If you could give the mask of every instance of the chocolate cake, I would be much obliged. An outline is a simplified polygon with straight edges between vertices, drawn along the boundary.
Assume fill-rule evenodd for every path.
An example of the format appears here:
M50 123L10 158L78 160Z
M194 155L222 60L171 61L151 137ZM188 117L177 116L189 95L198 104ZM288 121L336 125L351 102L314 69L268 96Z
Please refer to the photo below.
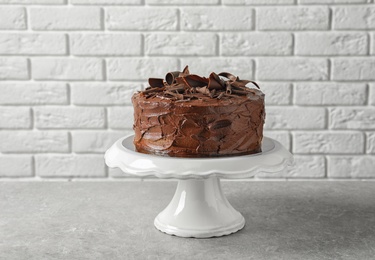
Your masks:
M168 73L164 79L154 78L149 79L149 87L133 95L132 100L134 108L134 129L135 133L134 144L137 152L174 157L212 157L244 155L260 152L263 135L263 126L265 117L264 96L255 82L247 80L241 80L237 77L227 72L211 73L208 78L189 73L187 65L182 72L177 71ZM245 86L250 83L258 89Z

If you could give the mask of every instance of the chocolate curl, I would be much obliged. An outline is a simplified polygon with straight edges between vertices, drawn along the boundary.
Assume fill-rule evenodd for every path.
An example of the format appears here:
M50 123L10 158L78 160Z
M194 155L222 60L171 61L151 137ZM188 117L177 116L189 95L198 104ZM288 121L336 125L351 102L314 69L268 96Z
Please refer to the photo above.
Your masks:
M186 65L182 72L182 74L186 75L190 74L189 70L187 65Z
M253 93L248 91L243 90L239 90L233 89L232 92L234 94L242 95L246 95L250 93Z
M167 87L167 90L176 92L181 93L179 92L184 92L185 90L185 85L183 84L177 84L179 85L175 85Z
M211 90L209 95L211 98L215 98L214 97L216 93L216 89L213 89L212 92Z
M175 80L177 84L181 84L185 85L185 81L184 81L183 77L178 77L176 78L175 79Z
M229 79L233 81L235 81L239 78L234 75L230 73L226 72L222 72L217 75L222 76Z
M164 87L164 80L160 78L149 78L148 81L149 85L154 88L154 87L158 87L159 88Z
M177 99L181 100L185 97L181 94L172 92L167 90L166 92L165 90L165 93L177 98Z
M188 67L189 66L185 66L185 67L182 72L180 72L178 77L181 78L186 76L190 74ZM176 82L177 80L179 78L176 78Z
M142 93L146 94L151 93L161 92L165 90L165 88L163 87L153 87L155 88L151 88L143 91Z
M251 83L254 84L257 88L260 89L259 85L255 82L254 81L249 81L248 83ZM246 83L247 84L247 83Z
M168 85L172 85L175 81L176 78L179 77L180 73L179 71L175 71L167 73L165 79L168 84Z
M186 85L192 88L199 87L203 87L208 85L208 80L207 78L203 78L199 76L194 74L190 74L185 77L183 77L183 81L184 80Z
M246 87L247 84L250 83L254 84L259 90L260 88L256 82L248 80L237 80L239 81L232 82L231 85L233 85L233 86L242 88Z
M228 83L226 85L226 89L225 93L228 94L232 94L232 87L230 83L229 82L225 82Z
M208 88L206 87L197 87L196 90L198 92L206 95L210 95L210 92Z
M209 89L223 89L224 85L223 82L216 73L212 72L209 77L208 88Z
M218 96L217 99L220 99L224 96L225 92L221 92Z

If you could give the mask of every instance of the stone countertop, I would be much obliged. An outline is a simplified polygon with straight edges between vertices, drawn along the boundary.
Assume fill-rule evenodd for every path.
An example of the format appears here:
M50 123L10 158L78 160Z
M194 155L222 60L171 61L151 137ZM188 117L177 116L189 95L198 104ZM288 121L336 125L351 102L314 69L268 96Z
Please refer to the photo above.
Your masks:
M163 182L146 181L142 182L0 182L0 259L192 259L360 259L375 259L375 182L346 181L278 182L256 182L222 181L223 190L231 204L243 214L246 220L245 229L229 236L206 239L182 238L167 235L157 230L153 225L154 217L168 204L174 193L176 182L172 181Z

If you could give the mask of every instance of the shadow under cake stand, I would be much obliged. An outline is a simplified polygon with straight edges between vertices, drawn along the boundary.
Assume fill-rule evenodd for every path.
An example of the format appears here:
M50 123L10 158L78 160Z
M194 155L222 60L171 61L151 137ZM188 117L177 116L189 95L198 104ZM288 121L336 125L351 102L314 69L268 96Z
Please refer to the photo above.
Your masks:
M182 237L190 237L203 238L227 235L236 232L245 226L245 218L231 206L222 191L219 178L233 179L253 177L256 173L267 172L277 172L282 170L292 163L294 157L278 142L270 138L264 137L262 144L262 152L257 154L215 158L189 158L167 157L153 155L136 152L133 143L134 134L122 138L115 142L105 153L105 163L112 168L119 168L124 172L139 177L174 178L179 180L174 196L169 204L154 220L155 227L165 233Z

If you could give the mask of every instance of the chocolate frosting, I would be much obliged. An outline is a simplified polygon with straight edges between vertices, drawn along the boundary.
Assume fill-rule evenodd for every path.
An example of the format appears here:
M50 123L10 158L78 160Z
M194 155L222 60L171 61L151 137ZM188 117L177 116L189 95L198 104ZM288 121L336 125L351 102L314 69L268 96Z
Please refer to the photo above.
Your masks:
M254 81L242 80L232 74L224 72L219 74L211 73L208 78L202 77L189 73L188 66L181 72L171 72L167 74L165 80L153 78L149 79L150 87L133 95L132 100L134 107L134 127L135 133L134 144L138 152L167 156L186 157L210 157L239 155L260 152L263 135L263 127L265 115L264 106L264 95L260 90L246 87L247 83L253 83L258 89L259 87Z

